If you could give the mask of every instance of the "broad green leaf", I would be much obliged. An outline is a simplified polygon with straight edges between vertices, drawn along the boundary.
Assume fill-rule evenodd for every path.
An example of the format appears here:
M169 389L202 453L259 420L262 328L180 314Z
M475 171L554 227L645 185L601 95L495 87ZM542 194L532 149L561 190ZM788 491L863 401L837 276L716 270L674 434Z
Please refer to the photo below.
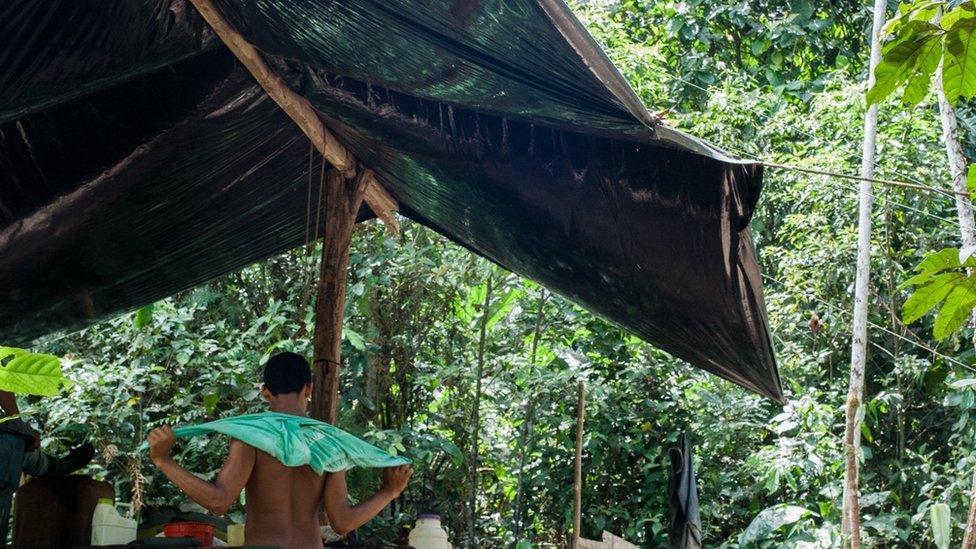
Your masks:
M152 320L154 305L150 304L136 310L134 321L134 325L138 330L150 324Z
M902 97L904 104L909 105L916 105L921 102L930 91L932 78L942 57L942 42L938 36L932 35L924 41L918 53L915 65L911 70L906 80L905 90Z
M73 383L68 379L63 377L59 358L52 355L35 353L22 349L7 347L0 347L0 389L17 394L28 394L44 396L52 396L58 394L62 387L69 387Z
M795 523L813 514L810 510L800 507L791 505L778 505L766 509L759 513L739 537L739 546L744 547L755 547L759 542L769 539L772 533L781 528Z
M951 527L951 518L950 509L948 505L944 503L935 503L930 508L930 518L934 544L940 549L948 549L950 541Z
M976 279L968 277L964 282L955 286L945 299L944 303L937 316L933 329L933 335L938 340L944 339L962 327L969 317L976 303Z
M932 309L945 298L953 289L967 278L965 274L957 272L937 274L925 284L917 287L915 291L904 303L902 312L903 322L910 323L920 318Z
M906 25L905 35L885 46L881 61L875 71L875 83L867 94L867 105L875 104L889 95L902 84L909 80L923 77L920 72L930 65L933 48L938 49L940 28L926 22L914 21Z
M513 289L506 293L498 300L489 307L490 315L486 324L486 329L490 330L498 322L506 316L512 309L517 299L524 295L523 291L519 289Z
M970 164L967 171L967 176L966 185L970 195L970 199L976 199L976 164Z
M899 285L900 290L915 284L915 286L924 284L937 274L949 269L957 269L962 267L959 256L959 250L955 248L946 248L935 252L930 252L915 269L918 274L906 280ZM971 258L965 263L971 267L976 266L973 259Z
M950 382L950 387L956 389L960 389L976 385L976 378L967 378L965 379L957 380L951 383Z
M352 346L356 349L360 351L365 350L366 346L365 340L362 335L355 331L347 327L343 327L343 338L349 341Z
M976 14L974 10L973 2L966 2L947 12L941 17L940 24L944 30L950 30L959 20L973 18Z
M943 64L943 86L946 97L950 104L955 104L960 97L971 98L976 92L976 19L969 18L957 21L947 33L945 39L945 58Z

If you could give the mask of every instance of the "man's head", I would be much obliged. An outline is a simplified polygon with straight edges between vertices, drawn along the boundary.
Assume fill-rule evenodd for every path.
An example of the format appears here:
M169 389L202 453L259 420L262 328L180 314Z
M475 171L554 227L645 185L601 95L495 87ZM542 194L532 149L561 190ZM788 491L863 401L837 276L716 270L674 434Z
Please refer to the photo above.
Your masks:
M271 357L265 365L263 375L264 386L262 388L262 395L271 404L273 409L277 406L291 407L297 405L304 410L311 395L312 387L310 366L306 359L300 355L290 352L282 352Z

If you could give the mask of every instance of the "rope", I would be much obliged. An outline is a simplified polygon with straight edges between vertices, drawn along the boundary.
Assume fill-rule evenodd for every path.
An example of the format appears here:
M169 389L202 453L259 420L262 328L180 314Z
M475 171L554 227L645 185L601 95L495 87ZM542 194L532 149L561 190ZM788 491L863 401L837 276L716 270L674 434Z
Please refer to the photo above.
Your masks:
M959 366L971 372L976 372L976 368L938 351L929 346L906 337L868 320L868 325L895 337L919 349L940 357L949 362ZM847 315L852 313L838 306L809 294L801 290L794 290L799 292L803 297L819 303L823 305ZM781 285L784 289L791 290L790 286L785 282L764 274L762 278ZM871 343L878 346L875 342Z
M305 240L306 247L310 241L311 226L310 228L311 215L312 178L313 160L313 153L314 147L313 143L309 141L308 167L307 171L308 175L307 188L306 225Z
M938 193L954 199L957 196L969 197L968 193L950 191L926 185L888 179L870 178L819 169L805 168L793 165L784 164L769 162L761 160L753 160L753 161L766 167L789 170L799 172L854 180L880 184L891 186L921 190Z

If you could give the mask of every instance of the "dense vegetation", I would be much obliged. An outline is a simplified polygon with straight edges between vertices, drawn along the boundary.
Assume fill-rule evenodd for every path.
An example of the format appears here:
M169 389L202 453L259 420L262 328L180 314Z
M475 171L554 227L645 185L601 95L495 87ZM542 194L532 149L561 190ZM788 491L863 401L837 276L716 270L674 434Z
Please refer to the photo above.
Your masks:
M667 447L684 431L693 438L706 546L836 547L843 468L841 441L849 360L857 191L853 181L771 169L753 227L766 280L767 302L789 404L781 407L678 361L541 288L481 260L424 228L407 222L398 240L369 223L357 229L351 261L340 425L417 462L416 479L397 506L366 530L390 541L397 526L421 511L444 515L457 547L473 529L481 546L556 546L564 541L570 518L576 379L588 380L588 401L584 459L583 530L591 538L605 528L649 548L666 544ZM748 157L850 173L859 167L864 100L865 38L871 14L858 2L686 0L682 2L623 0L578 4L579 13L652 110L667 110L670 123ZM193 422L257 408L257 376L262 359L279 348L310 354L311 303L318 253L313 246L275 257L144 309L38 345L38 349L70 358L66 372L78 385L60 398L34 399L30 409L54 450L86 435L105 451L91 471L116 482L121 497L152 507L185 502L135 449L148 430L162 423ZM959 245L954 204L943 196L910 189L877 186L866 419L863 434L862 500L866 542L875 546L930 546L929 506L947 502L958 540L969 502L976 429L976 363L968 329L941 342L932 338L932 318L907 326L900 319L907 293L898 286L927 252ZM949 180L937 116L930 97L915 108L885 101L880 110L878 176L943 185ZM212 474L219 466L225 441L196 439L181 446L180 455L191 469ZM354 496L372 489L377 478L360 470L350 479ZM478 456L475 509L470 508L472 454ZM483 394L475 403L479 351L483 351ZM966 105L959 106L964 126L972 119Z

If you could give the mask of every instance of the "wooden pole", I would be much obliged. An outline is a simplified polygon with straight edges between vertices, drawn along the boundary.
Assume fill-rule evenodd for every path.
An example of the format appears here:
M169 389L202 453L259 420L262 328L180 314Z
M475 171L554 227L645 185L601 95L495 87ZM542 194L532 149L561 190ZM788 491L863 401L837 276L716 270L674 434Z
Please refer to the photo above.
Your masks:
M315 331L313 339L313 393L311 409L311 417L335 424L337 418L339 375L341 360L341 345L350 244L358 211L362 202L366 184L370 175L369 169L362 171L348 184L338 170L329 170L325 184L324 214L325 225L322 246L321 267L315 302Z
M844 454L845 460L841 531L844 545L855 549L861 548L859 498L859 465L861 426L863 415L864 384L868 337L868 309L871 256L872 213L874 201L870 179L873 179L876 149L877 105L871 105L865 115L861 171L862 180L859 186L859 207L856 274L852 334L851 368L846 407L844 444ZM867 86L868 90L875 84L875 70L881 58L880 34L884 23L887 0L875 0L873 22L870 38L871 48Z
M316 111L306 98L290 89L283 79L269 67L259 51L225 20L211 0L190 0L221 40L250 73L269 96L275 101L309 138L315 147L331 165L341 172L347 180L356 174L356 159L348 149L327 129ZM367 181L366 203L392 233L399 232L396 220L391 212L398 209L397 202L376 179L373 174Z
M479 483L478 478L480 427L480 407L482 395L482 380L484 373L484 363L487 327L490 314L490 306L493 290L493 272L490 272L486 282L486 290L479 323L479 339L477 356L476 383L472 416L472 440L470 452L470 465L469 476L470 494L468 510L469 514L468 526L470 547L478 547L477 536L477 511L476 506Z
M574 496L573 515L573 528L571 540L571 549L578 549L579 545L581 525L581 501L582 479L582 459L583 437L584 420L585 410L584 406L585 382L581 379L578 383L578 400L577 421L576 444L575 451L573 492Z

